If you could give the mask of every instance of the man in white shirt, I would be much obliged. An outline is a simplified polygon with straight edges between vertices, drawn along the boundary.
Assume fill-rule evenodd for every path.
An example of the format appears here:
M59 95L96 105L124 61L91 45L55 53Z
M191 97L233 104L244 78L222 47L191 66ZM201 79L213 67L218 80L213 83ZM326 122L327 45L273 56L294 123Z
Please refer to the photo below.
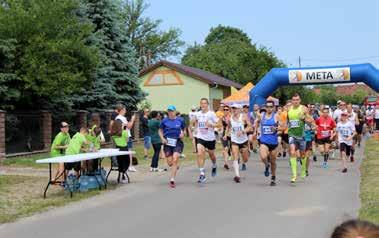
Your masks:
M209 156L212 161L212 177L216 176L217 172L215 149L216 143L215 128L218 124L219 120L215 113L209 109L209 100L203 97L200 101L201 110L199 111L191 122L191 125L195 126L197 141L197 161L200 172L198 183L204 184L206 180L204 169L205 159L205 153L207 149Z
M373 111L371 104L366 111L365 116L366 116L367 124L369 131L372 135L373 132L374 118L374 109Z
M337 106L338 106L338 109L335 110L333 114L333 118L337 123L341 118L341 113L343 112L347 112L346 105L347 104L343 101L337 101L339 102Z

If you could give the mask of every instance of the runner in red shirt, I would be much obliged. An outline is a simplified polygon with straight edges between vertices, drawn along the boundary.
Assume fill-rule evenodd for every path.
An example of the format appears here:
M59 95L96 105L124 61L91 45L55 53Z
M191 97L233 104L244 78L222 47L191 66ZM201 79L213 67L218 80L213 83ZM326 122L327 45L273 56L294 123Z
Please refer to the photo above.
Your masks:
M316 142L318 145L320 152L320 154L324 156L324 161L322 165L324 168L328 168L327 162L329 158L329 151L332 140L335 135L335 130L336 124L335 122L329 114L329 109L330 108L326 107L322 109L322 115L315 121L317 126L317 131Z

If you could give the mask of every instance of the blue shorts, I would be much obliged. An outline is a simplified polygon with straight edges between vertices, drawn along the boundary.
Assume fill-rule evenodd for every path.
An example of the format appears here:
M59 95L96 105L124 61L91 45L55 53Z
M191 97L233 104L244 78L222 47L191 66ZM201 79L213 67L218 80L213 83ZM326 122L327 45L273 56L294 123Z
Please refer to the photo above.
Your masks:
M129 149L133 148L133 141L131 137L130 136L127 144L127 146Z
M144 136L144 148L148 150L151 148L151 136Z
M296 149L296 150L305 151L306 149L306 141L302 138L291 137L290 135L289 140L289 145L294 144Z

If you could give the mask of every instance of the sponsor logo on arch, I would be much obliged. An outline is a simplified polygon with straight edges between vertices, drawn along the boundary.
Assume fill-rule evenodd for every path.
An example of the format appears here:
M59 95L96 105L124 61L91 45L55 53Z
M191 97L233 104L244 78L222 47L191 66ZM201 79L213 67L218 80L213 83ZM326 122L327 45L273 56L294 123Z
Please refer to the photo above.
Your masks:
M300 70L302 69L296 70L289 70L289 84L305 84L322 83L326 83L343 82L350 81L350 69L348 66L343 68L326 68L314 69Z

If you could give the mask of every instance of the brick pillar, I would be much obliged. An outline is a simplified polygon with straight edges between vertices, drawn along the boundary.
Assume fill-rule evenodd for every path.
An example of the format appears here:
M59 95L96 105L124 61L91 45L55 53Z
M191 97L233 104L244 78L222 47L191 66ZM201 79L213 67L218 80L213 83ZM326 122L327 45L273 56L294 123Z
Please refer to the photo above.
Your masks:
M0 161L5 159L5 152L6 154L5 145L5 111L0 110Z
M134 113L135 117L135 121L132 129L133 129L134 140L139 140L140 138L140 129L141 125L140 120L141 115L140 112L136 111Z
M78 131L79 131L81 127L87 127L87 117L88 111L82 110L80 110L76 112L77 116L76 124Z
M41 138L41 142L43 145L43 149L49 149L51 145L52 139L52 116L50 112L48 111L42 110L44 111L40 111L40 122Z

